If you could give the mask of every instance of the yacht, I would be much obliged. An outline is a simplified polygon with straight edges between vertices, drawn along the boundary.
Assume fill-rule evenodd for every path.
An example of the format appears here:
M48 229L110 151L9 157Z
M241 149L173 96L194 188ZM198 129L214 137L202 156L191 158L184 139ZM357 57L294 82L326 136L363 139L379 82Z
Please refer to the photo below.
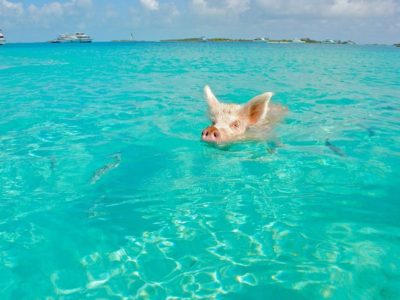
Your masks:
M92 40L90 36L84 33L80 33L82 32L78 33L75 33L75 36L77 40L81 43L88 43L92 42Z
M0 30L0 46L5 44L5 41L6 43L5 37L1 29Z
M76 32L78 33L70 34L63 34L59 35L56 39L51 40L50 43L88 43L92 42L92 40L90 36L86 34L81 32Z

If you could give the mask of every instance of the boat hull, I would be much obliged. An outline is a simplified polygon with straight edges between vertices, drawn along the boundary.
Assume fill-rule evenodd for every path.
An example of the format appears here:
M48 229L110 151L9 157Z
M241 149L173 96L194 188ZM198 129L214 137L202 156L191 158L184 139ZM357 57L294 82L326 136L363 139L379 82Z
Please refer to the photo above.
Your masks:
M76 39L73 39L64 41L61 42L78 43L88 43L92 41L90 40Z
M92 39L87 35L83 33L76 33L74 34L64 34L60 35L55 39L48 41L51 43L91 43L92 41Z
M51 43L56 43L54 44L63 43L92 43L92 41L90 40L85 41L81 40L64 40L62 41L56 40L52 41L49 42Z

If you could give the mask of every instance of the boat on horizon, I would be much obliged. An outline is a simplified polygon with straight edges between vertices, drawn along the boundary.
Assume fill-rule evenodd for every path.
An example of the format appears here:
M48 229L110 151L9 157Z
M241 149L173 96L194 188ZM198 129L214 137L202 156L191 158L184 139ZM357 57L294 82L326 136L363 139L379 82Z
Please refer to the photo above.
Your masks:
M5 36L4 35L1 29L0 30L0 46L5 44L6 42Z
M92 38L88 35L82 32L76 32L78 33L70 34L62 34L57 37L57 38L50 41L48 42L53 43L90 43L92 42Z
M111 40L111 42L118 43L125 43L136 42L138 41L134 39L133 33L130 33L130 39L125 39L115 40Z

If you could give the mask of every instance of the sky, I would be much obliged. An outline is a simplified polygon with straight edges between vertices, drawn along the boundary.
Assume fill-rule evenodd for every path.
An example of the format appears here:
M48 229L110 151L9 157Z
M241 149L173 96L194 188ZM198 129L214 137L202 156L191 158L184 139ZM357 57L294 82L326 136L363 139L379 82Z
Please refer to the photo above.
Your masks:
M112 1L94 0L0 0L0 27L9 42L34 42L47 41L62 33L82 31L88 34L96 41L103 41L117 39L129 39L132 32L136 40L156 40L172 38L199 37L203 36L210 37L251 38L259 37L278 38L300 38L352 40L358 43L379 43L392 44L400 41L400 0L116 0Z

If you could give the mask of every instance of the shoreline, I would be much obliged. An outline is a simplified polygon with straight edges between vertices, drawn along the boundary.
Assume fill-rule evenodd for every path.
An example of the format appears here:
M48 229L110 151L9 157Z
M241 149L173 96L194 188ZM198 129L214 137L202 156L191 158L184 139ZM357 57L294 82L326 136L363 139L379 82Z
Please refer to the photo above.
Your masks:
M198 38L186 38L182 39L175 39L153 40L99 40L93 41L89 43L73 43L69 42L61 43L52 43L49 41L10 42L10 41L0 46L13 45L45 44L52 44L57 45L64 44L70 45L93 44L105 44L109 43L122 44L154 43L187 43L191 44L196 43L204 44L211 43L220 43L224 44L229 43L241 43L264 44L273 44L298 45L302 44L325 45L342 45L365 46L381 46L400 47L400 43L389 44L379 43L368 43L364 44L360 43L355 43L351 41L326 42L322 41L310 40L267 40L245 39L214 38L212 38L205 40Z
M209 41L205 42L195 41L168 40L155 41L151 40L147 41L122 41L113 40L109 41L94 41L90 43L49 43L48 41L30 42L8 42L1 47L5 47L8 45L23 45L38 44L55 45L56 47L60 45L79 45L86 44L84 45L97 44L129 44L152 43L172 43L205 44L209 43L214 44L235 44L239 43L258 44L283 45L328 45L335 46L333 45L346 46L377 46L400 47L400 44L396 43L396 44L348 44L312 43L307 43L285 42L260 42L249 40L244 40L238 41L234 40L226 41Z

